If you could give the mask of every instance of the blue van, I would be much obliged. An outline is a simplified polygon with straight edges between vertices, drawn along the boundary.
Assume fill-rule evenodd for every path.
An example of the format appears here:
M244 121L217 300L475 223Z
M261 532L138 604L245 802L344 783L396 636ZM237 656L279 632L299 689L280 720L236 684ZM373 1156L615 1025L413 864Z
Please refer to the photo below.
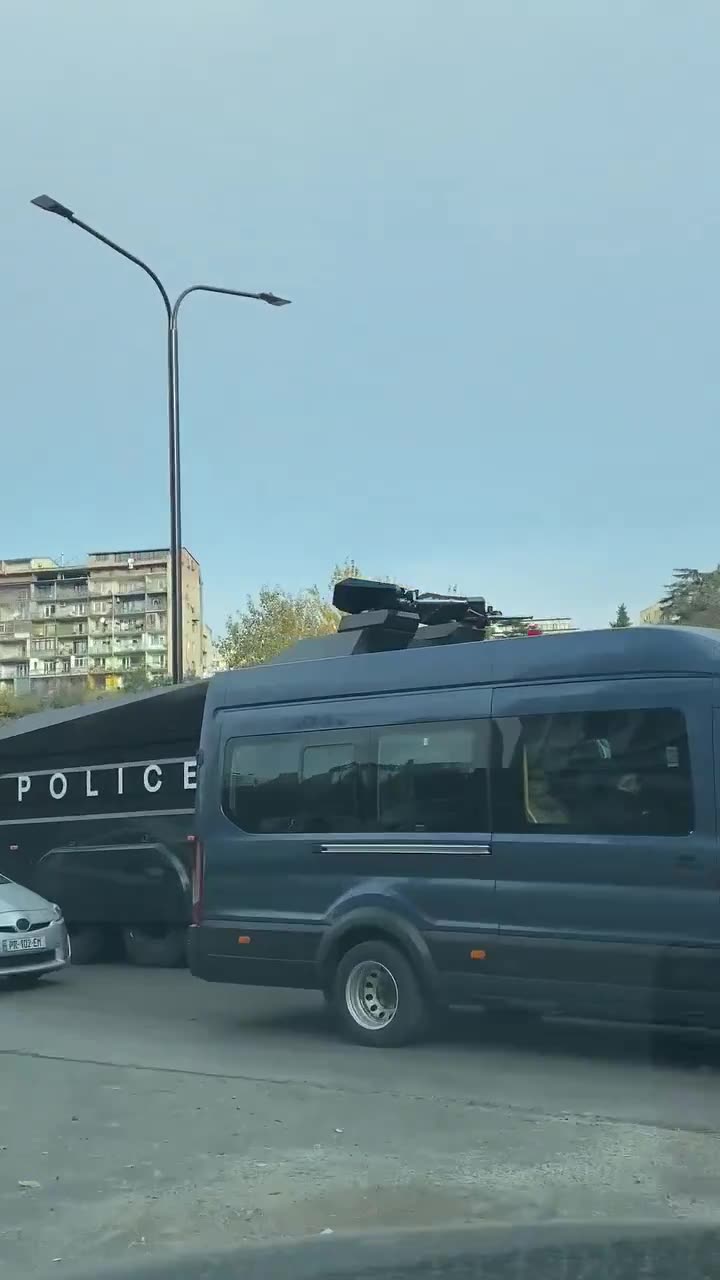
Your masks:
M717 735L720 728L720 633L658 626L476 642L470 625L403 623L399 608L345 618L346 634L290 649L286 661L216 676L210 683L202 725L198 790L194 918L189 947L192 973L209 980L323 990L343 1031L361 1044L395 1046L420 1037L437 1009L467 1005L720 1028L720 854L717 825ZM333 639L346 651L333 657Z

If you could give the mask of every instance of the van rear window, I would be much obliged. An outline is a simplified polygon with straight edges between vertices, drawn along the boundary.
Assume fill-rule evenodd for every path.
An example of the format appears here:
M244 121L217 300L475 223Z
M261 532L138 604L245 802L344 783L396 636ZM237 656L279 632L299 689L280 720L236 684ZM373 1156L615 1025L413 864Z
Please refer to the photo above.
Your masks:
M494 829L504 832L529 832L541 829L569 834L656 835L684 835L693 831L694 811L689 749L684 715L675 709L640 709L632 710L569 713L499 718L495 722L500 733L501 757L493 777Z

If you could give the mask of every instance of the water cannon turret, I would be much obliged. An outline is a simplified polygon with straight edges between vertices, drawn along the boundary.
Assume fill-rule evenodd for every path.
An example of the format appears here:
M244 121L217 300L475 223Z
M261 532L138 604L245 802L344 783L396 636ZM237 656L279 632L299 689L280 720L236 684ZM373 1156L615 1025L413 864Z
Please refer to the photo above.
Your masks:
M333 594L333 605L342 614L336 634L301 641L277 657L275 662L396 650L443 644L472 642L488 638L495 622L515 622L515 619L506 619L481 596L469 597L420 592L392 583L356 578L346 578L336 583Z

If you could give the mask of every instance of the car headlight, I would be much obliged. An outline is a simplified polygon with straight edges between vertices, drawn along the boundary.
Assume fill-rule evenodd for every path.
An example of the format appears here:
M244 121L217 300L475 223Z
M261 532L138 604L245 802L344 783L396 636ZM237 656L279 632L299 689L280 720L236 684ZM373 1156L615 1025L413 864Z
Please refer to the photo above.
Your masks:
M63 918L63 913L61 907L57 904L51 904L54 915L54 919L57 921L61 921Z

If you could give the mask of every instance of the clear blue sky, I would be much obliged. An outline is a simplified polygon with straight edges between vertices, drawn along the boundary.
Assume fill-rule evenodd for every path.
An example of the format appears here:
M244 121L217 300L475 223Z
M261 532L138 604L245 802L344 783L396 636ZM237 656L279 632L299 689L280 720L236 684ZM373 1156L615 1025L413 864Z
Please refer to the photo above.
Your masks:
M361 6L317 0L30 0L4 9L0 77L3 142L0 262L2 461L0 555L78 555L100 547L165 545L168 538L163 312L150 281L81 232L28 206L29 198L46 190L151 263L173 291L199 281L275 291L294 299L289 309L196 296L181 319L184 540L202 562L208 619L214 627L263 582L324 586L335 561L352 555L367 573L389 573L422 588L480 590L507 612L572 613L582 625L604 624L623 598L632 612L655 600L675 565L708 567L720 558L720 158L720 5L708 2L573 0L370 0Z

